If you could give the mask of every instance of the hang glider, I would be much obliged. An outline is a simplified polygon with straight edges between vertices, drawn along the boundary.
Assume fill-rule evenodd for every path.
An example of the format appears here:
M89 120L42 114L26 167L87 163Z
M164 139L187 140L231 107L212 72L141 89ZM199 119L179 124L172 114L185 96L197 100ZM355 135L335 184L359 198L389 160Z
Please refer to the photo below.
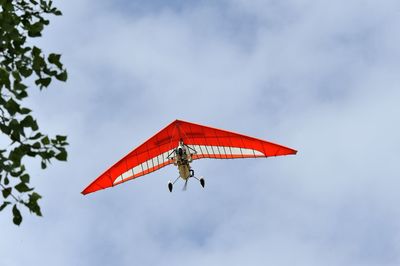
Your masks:
M200 184L204 187L204 179L194 176L194 171L189 164L194 160L206 158L219 159L254 158L288 155L298 153L293 149L259 139L228 131L179 120L175 120L148 140L132 151L103 173L81 192L85 195L103 189L115 186L125 182L150 173L170 164L177 166L179 171L179 177L173 182L169 181L168 186L169 190L172 191L173 185L180 177L185 180L184 190L185 189L189 178L194 178L200 181Z

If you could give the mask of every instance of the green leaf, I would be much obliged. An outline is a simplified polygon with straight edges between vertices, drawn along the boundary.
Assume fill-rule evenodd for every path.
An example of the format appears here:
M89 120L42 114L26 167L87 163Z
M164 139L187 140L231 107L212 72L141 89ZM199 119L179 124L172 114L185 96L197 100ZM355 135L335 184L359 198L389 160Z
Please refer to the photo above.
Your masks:
M1 123L0 124L0 130L5 134L9 135L11 132L11 130L8 126Z
M39 216L42 216L41 209L40 211L40 207L37 202L41 197L38 193L33 192L33 193L29 195L29 202L25 204L29 209L32 212Z
M10 137L13 142L20 142L20 132L16 130L15 130L11 133Z
M10 187L3 189L2 192L4 198L6 198L11 194L12 190L12 188Z
M19 72L17 71L13 71L12 74L15 80L17 81L21 81L21 77Z
M35 140L38 139L43 136L40 132L36 133L34 136L30 137L31 140Z
M41 87L48 87L51 81L51 78L40 78L36 80L35 83L35 84L40 86Z
M27 89L27 86L24 84L20 82L14 82L14 88L15 90L19 90L19 91Z
M20 71L21 75L22 75L26 78L30 76L32 73L33 72L32 69L29 68L24 66L22 66L17 69Z
M16 165L20 165L21 163L21 159L24 155L25 153L18 147L11 151L9 155L9 159Z
M45 26L49 25L50 21L45 19L44 19L40 21L44 24L42 25L47 25Z
M28 95L29 94L25 91L21 91L21 92L16 94L16 98L19 100L20 100L27 97Z
M39 193L33 192L30 196L30 198L32 201L36 201L42 198L41 195L37 194Z
M60 142L66 141L67 137L67 136L56 135L56 140Z
M65 81L64 82L67 80L68 76L67 72L65 69L64 71L57 75L56 76L57 79L61 81Z
M60 61L61 56L62 55L58 54L51 53L48 57L48 61L53 64L57 66L60 69L62 69L63 66L61 62Z
M21 126L24 127L30 127L33 131L38 130L38 126L36 121L35 121L31 115L27 115L21 122ZM40 134L39 132L38 134Z
M25 183L29 183L30 179L30 178L29 174L23 174L20 178L21 181Z
M33 46L32 53L32 55L36 57L36 56L40 56L41 50L41 49L35 46Z
M29 188L26 184L25 182L22 182L17 185L15 187L16 190L21 193L27 192L32 190L32 188Z
M19 123L18 120L14 119L13 118L9 124L9 128L14 131L18 131L21 128Z
M0 212L6 207L10 204L12 204L10 202L6 201L4 201L2 205L0 207Z
M28 108L21 108L20 111L21 114L27 114L31 112L32 110Z
M35 149L40 149L41 147L41 146L40 142L36 142L31 146Z
M41 141L44 145L46 145L50 144L50 140L49 140L48 136L46 136L42 138Z
M47 165L46 165L45 161L42 160L41 163L41 167L42 169L46 169Z
M43 71L43 73L49 76L53 76L57 75L57 70L51 70L47 68L44 68Z
M41 32L43 29L44 25L42 21L39 21L35 23L30 25L27 29L28 29L28 36L31 37L37 37L41 36Z
M13 207L12 211L13 215L13 221L15 225L20 225L22 221L22 217L20 212L17 207L16 204Z
M63 150L55 156L57 160L64 161L68 160L67 159L67 152L64 150Z
M0 87L1 89L3 85L4 86L7 88L10 88L10 83L9 74L7 70L3 68L0 67Z
M39 51L34 49L32 52L33 59L31 67L34 72L38 75L36 76L42 77L42 69L45 68L46 68L46 63L43 57L39 54L34 54L34 52L38 52ZM40 52L40 49L39 50Z
M18 111L19 113L20 107L18 103L14 101L15 100L11 98L6 102L5 107L7 109L11 116L15 115Z

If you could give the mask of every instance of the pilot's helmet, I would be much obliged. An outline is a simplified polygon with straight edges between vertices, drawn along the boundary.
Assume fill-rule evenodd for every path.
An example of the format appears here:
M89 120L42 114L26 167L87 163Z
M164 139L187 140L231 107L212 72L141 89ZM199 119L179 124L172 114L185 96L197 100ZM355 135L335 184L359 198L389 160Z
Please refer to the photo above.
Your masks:
M178 151L178 155L181 156L183 155L183 149L180 147L179 146L177 153Z

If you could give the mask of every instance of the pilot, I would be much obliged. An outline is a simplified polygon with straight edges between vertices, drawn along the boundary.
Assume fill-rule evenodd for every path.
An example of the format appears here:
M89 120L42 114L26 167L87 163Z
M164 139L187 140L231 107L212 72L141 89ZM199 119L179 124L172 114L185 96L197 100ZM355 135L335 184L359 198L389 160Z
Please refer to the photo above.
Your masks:
M174 159L175 159L174 161L174 165L182 165L183 163L184 149L183 151L182 147L179 147L175 149L175 153L176 155Z
M178 147L175 151L176 155L174 165L181 165L186 164L192 162L192 159L190 153L188 154L185 148L183 147Z

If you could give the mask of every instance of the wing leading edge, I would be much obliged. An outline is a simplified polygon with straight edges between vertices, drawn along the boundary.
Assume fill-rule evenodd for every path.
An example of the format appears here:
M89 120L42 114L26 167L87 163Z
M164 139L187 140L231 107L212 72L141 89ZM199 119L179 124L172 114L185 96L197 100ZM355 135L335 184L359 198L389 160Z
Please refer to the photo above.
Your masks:
M179 120L175 120L141 145L136 148L107 170L82 191L82 194L88 194L103 189L114 186L127 181L153 172L174 162L169 156L177 146L181 139L194 153L193 159L211 158L217 159L254 158L297 154L296 150L259 139L228 131Z

